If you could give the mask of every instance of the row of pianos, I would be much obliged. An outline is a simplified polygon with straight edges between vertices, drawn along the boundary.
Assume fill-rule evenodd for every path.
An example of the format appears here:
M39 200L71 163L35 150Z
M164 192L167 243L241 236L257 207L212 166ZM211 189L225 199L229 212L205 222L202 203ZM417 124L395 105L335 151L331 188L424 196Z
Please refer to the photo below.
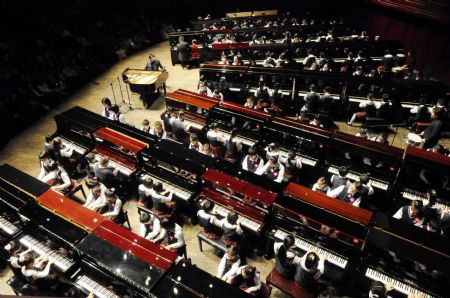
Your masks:
M7 164L0 166L0 233L7 236L9 240L18 239L24 250L30 248L36 256L47 255L54 265L53 270L64 277L69 282L87 295L92 292L98 297L106 298L121 297L189 297L248 297L247 294L185 261L176 262L176 254L139 236L75 202L53 191L47 185Z

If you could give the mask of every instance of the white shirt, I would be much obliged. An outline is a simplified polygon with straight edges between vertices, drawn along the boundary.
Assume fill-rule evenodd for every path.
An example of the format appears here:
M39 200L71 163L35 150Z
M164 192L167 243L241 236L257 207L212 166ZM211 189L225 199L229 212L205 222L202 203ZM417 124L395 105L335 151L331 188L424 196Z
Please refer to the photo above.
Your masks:
M238 259L232 264L230 269L226 272L224 272L227 260L229 260L228 255L226 254L224 254L219 264L218 269L217 277L223 279L221 280L226 280L231 277L233 277L236 273L241 263L241 262L240 258L236 258ZM223 276L222 274L223 272Z
M33 279L34 280L47 277L49 275L51 263L49 262L43 270L39 271L34 268L30 269L26 269L26 268L24 265L21 270L22 274L26 277L32 277Z
M288 259L293 259L293 263L295 264L299 264L301 259L300 257L296 255L292 252L290 251L286 251L286 255ZM274 251L275 255L277 255L280 248L283 244L283 242L275 242L274 245Z
M345 187L349 187L346 185L342 185L333 190L330 190L327 192L327 196L334 198L336 198L343 192L344 188ZM361 199L359 196L353 203L350 203L354 206L359 207L359 206Z
M247 162L250 157L250 155L246 155L242 163L242 167L243 169L248 171L248 169ZM257 169L262 168L264 165L264 161L261 157L257 168Z
M155 135L156 135L156 130L153 128L149 130L150 134ZM162 135L161 139L166 139L167 137L167 136L165 129Z
M199 152L202 153L203 144L198 141L197 142L198 148L197 150L194 148L194 144L192 143L189 144L189 149L194 150Z
M152 189L151 196L154 198L158 200L162 203L167 203L171 201L173 193L165 191L167 192L158 193L153 190ZM168 193L168 195L165 195L165 193Z
M315 183L312 188L313 191L320 192L327 192L331 189L330 188L327 184L326 188L325 186L323 190L319 187L318 183Z
M153 215L149 215L152 217L153 221L152 225L153 227L153 231L147 234L147 231L145 225L146 224L140 223L140 230L139 234L142 238L143 237L148 240L153 240L162 232L159 219L155 216Z
M85 202L83 205L84 206L89 209L94 210L106 205L105 191L108 189L102 184L100 184L100 194L97 199L94 199L94 195L91 188L89 191L89 193Z
M175 227L174 236L177 241L177 242L174 243L166 246L166 248L170 249L174 249L179 248L185 245L184 237L182 229L179 225L175 223ZM161 239L162 239L166 236L167 232L165 229L162 229L161 234L162 235Z
M221 222L217 217L207 213L203 210L202 209L197 212L197 216L209 220L210 223L218 227L222 226L221 225Z
M211 92L210 88L206 87L206 94L207 92L206 96L211 97L212 97L212 90ZM202 90L200 87L198 90L198 94L203 94L201 93L205 90Z
M220 131L218 132L213 131L215 130L209 130L207 133L207 138L215 140L214 139L223 144L225 143L225 139L223 135Z
M114 217L118 215L122 207L122 201L118 198L117 198L114 206L114 210L110 212L103 213L102 215L106 217Z
M71 185L71 181L70 178L67 173L62 167L58 167L58 169L49 173L42 178L41 181L45 183L49 182L49 181L57 178L59 172L63 183L63 184L55 186L53 186L53 190L60 191L65 189Z
M251 287L250 287L246 290L249 292L253 292L257 291L261 288L260 273L256 271L255 274L254 280L255 286ZM242 274L243 269L247 266L245 265L240 267L239 267L236 272L236 275L238 275Z
M282 164L278 163L280 170L277 177L274 181L280 183L282 182L284 174L285 168ZM257 172L256 170L254 174L261 175L268 171L270 166L270 161L268 161L262 168L258 168Z
M225 226L228 229L235 229L237 234L240 235L244 234L243 233L242 228L241 230L240 224L236 223L235 225L230 224L227 220L227 218L223 218L220 222L220 227L223 229ZM239 223L239 220L238 221Z

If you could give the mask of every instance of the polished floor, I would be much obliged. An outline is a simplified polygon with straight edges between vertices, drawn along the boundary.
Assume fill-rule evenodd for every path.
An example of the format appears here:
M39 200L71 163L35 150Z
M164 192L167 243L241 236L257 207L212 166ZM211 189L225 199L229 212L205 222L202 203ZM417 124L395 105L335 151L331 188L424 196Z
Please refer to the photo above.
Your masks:
M77 105L95 112L100 112L102 108L100 101L106 96L117 101L126 116L126 120L130 125L139 126L143 119L148 119L152 125L160 116L165 107L163 98L158 99L150 109L145 109L141 101L137 95L129 93L125 86L118 83L120 74L127 68L144 68L149 53L155 54L169 72L169 78L167 84L167 91L170 92L180 88L194 90L198 79L198 69L182 70L180 65L173 67L170 62L170 55L168 43L163 42L151 48L124 59L68 99L62 104L43 117L32 126L14 138L0 153L0 164L8 163L33 176L37 176L39 172L38 154L43 148L45 136L54 132L56 128L53 116L67 109ZM184 228L188 257L200 268L214 275L220 260L209 245L205 245L203 253L199 251L196 234L200 231L198 227L194 227L185 223ZM256 257L248 260L249 263L254 265L260 270L263 281L274 266L274 261ZM138 215L135 201L131 200L124 205L129 214L133 231L138 231ZM0 274L0 294L14 294L6 283L12 273L7 270ZM408 131L400 127L394 141L394 145L403 148L407 145L404 140ZM350 127L342 123L337 123L342 131L354 134L359 130L355 127ZM281 292L274 290L272 297L286 297ZM444 140L443 144L450 144L449 140ZM128 93L131 97L128 105ZM392 134L390 140L394 139Z

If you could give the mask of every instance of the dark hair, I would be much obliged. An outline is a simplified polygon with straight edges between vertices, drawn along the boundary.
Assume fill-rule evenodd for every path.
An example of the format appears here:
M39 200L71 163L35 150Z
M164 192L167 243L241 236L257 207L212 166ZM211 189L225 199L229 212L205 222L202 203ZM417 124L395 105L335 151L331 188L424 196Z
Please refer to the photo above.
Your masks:
M279 162L278 161L278 157L276 156L270 156L269 159L269 161L271 161L275 163Z
M236 212L232 211L228 213L227 217L227 221L231 224L235 225L238 219L238 214Z
M53 135L47 135L45 138L45 140L47 143L52 141L54 139Z
M421 210L423 206L423 202L420 200L415 200L411 202L410 205L412 208L417 209L420 211Z
M230 134L230 139L237 136L239 132L238 129L234 128L233 128Z
M356 189L357 190L359 191L363 189L362 183L360 181L356 181L355 180L354 185Z
M85 296L81 291L81 290L74 286L72 286L68 291L64 293L64 297L81 297Z
M119 113L119 106L115 105L113 105L112 107L111 105L110 111L116 114Z
M348 168L345 166L340 166L338 169L339 175L342 176L346 176L348 173Z
M163 187L162 183L158 182L157 182L153 184L153 190L157 192L161 192L163 191Z
M112 104L109 98L105 97L104 98L103 97L101 101L103 105L104 104L105 104L111 107L112 105Z
M139 219L141 223L147 223L150 219L150 218L149 214L145 212L141 212L140 217Z
M115 196L115 192L114 189L110 188L111 189L106 189L105 192L105 196L111 198L113 198Z
M204 211L206 212L210 212L214 207L214 203L213 202L209 200L206 200L204 201L202 206Z
M372 297L380 298L384 298L386 295L386 290L384 284L378 281L374 281L370 288L370 292L372 293Z
M435 204L436 203L437 195L437 191L434 189L428 189L427 192L427 194L431 194L430 195L429 203L427 203L431 206Z
M163 219L160 223L161 227L165 229L173 230L175 227L175 223L171 220L168 218Z
M52 160L48 163L47 167L48 171L54 171L58 169L58 165L57 162L56 162Z
M142 181L143 185L148 188L153 187L153 179L150 177L149 176L145 177Z
M28 253L27 253L23 256L23 260L18 262L19 265L24 266L25 266L33 262L34 262L34 258L32 253L30 252Z
M146 126L150 125L150 123L148 119L144 119L142 122L143 127L144 126Z
M288 235L283 239L283 243L280 247L278 251L277 256L278 259L282 265L285 265L287 261L287 250L292 246L295 244L295 240L293 236L292 235Z
M99 182L93 179L87 179L85 183L87 188L90 189L92 189L98 186L99 184Z
M44 150L45 151L41 151L39 154L39 159L41 160L45 159L50 158L50 156L48 152Z
M256 272L256 268L255 267L250 265L246 265L243 270L247 276L247 277L252 278L254 277Z
M314 269L317 267L319 259L318 255L314 252L310 252L306 255L305 266L308 269Z
M389 94L385 93L383 94L382 95L382 101L384 102L388 102L390 98Z
M86 156L86 160L91 163L94 162L96 157L94 153L88 153Z
M369 175L367 174L361 174L359 178L360 182L363 184L367 184L369 181Z

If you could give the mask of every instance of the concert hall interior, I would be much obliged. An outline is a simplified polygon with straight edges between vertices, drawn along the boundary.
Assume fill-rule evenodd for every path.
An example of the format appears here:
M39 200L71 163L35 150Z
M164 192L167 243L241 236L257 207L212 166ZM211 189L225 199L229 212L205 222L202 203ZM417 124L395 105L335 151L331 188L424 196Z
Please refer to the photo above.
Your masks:
M58 297L212 297L277 297L450 297L450 0L232 0L222 1L190 0L140 0L118 1L16 0L2 2L0 100L0 295Z

